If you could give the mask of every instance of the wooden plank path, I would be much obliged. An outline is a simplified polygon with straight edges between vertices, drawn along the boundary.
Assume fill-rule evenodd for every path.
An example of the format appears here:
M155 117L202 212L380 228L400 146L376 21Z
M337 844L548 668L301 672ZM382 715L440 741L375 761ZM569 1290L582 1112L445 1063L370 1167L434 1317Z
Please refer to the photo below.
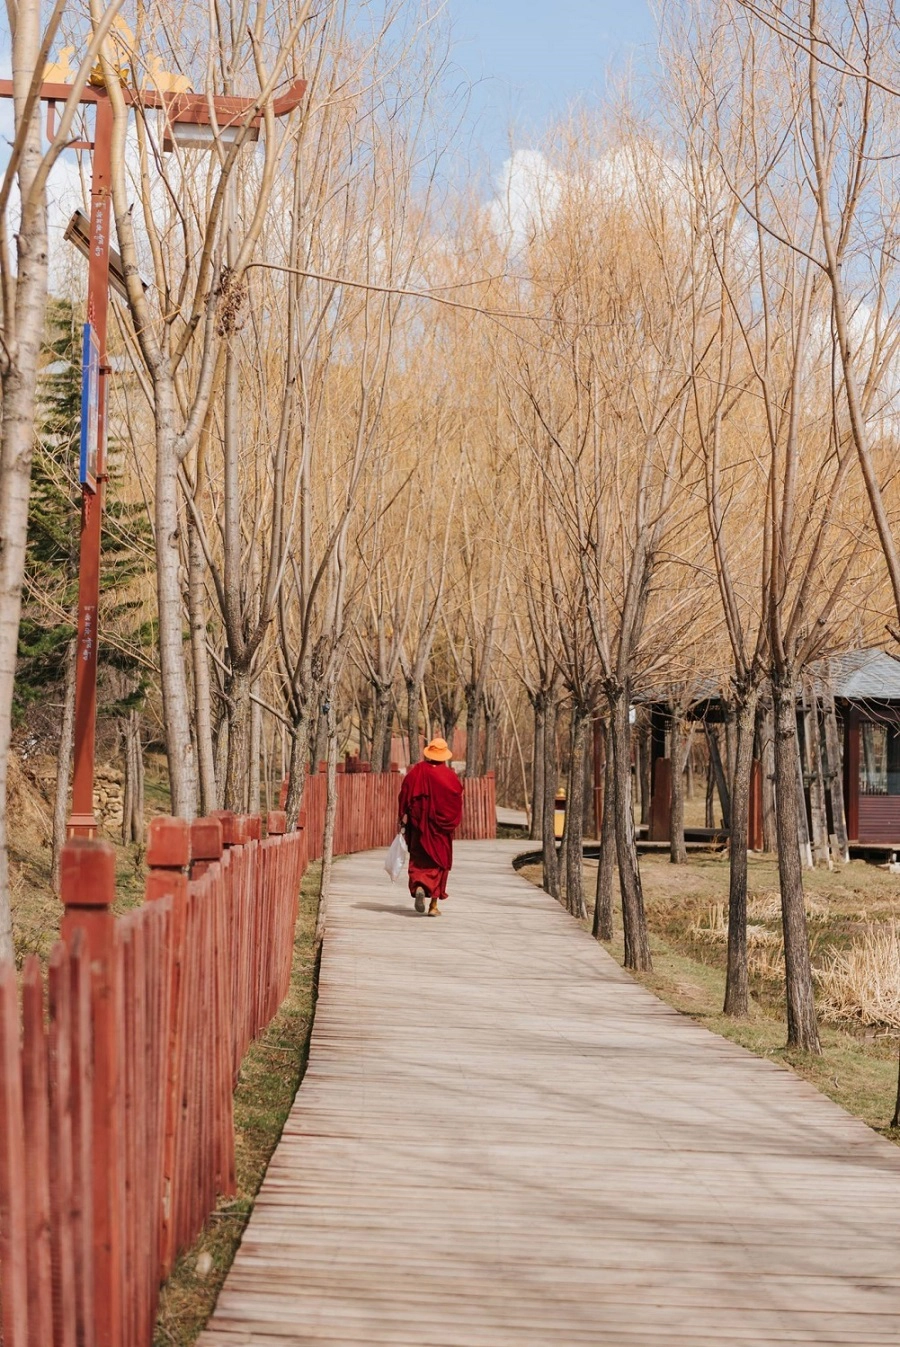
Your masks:
M536 1347L614 1344L624 1347L759 1347L763 1344L895 1344L900 1333L900 1151L784 1069L749 1054L677 1014L631 980L557 905L512 872L510 862L522 842L459 844L446 912L439 920L416 916L400 885L391 889L375 852L339 861L309 1067L202 1347L335 1347Z

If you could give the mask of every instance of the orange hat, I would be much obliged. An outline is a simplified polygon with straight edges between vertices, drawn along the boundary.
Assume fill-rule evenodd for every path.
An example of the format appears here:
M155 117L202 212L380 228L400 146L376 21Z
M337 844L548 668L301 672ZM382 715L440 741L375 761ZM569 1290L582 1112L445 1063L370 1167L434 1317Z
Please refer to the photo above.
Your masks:
M425 759L435 762L449 762L452 758L452 752L445 739L436 736L424 749L424 755Z

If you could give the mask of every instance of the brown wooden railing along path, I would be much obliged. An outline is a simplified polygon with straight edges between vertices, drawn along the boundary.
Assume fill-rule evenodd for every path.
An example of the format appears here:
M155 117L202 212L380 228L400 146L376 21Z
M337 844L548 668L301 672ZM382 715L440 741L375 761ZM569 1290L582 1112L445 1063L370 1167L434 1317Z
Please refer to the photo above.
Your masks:
M26 958L21 977L21 1014L15 968L0 964L0 1344L4 1347L150 1347L159 1288L179 1252L191 1244L220 1195L235 1191L233 1088L246 1048L274 1016L289 987L300 885L307 863L320 855L326 782L316 774L305 791L305 826L287 834L283 812L269 813L264 839L260 817L225 812L192 823L160 817L150 823L145 904L116 917L115 851L108 843L78 839L65 845L62 864L63 924L45 975L35 955ZM346 852L388 845L395 832L400 776L359 772L340 776L335 851ZM467 781L469 808L464 835L493 836L494 781Z

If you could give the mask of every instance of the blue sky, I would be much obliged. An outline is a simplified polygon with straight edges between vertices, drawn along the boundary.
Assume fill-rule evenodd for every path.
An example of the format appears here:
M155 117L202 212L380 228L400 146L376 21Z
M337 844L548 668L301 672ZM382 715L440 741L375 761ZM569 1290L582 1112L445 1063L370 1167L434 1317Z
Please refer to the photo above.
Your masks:
M601 91L608 71L632 62L639 67L652 55L656 27L647 0L447 0L454 40L453 61L476 86L472 107L479 121L474 141L488 153L494 166L509 154L509 127L514 127L514 148L531 145L545 123L574 99Z

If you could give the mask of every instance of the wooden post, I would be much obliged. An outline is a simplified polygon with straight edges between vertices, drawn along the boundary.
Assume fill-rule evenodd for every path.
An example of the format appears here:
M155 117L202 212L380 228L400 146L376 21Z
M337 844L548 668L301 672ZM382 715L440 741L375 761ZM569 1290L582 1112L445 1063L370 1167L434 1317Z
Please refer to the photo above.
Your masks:
M797 730L797 717L795 712L794 721L794 753L796 765L798 797L797 824L798 844L802 864L807 868L813 868L813 855L810 836L806 802L803 763L799 738Z
M191 859L191 825L185 820L172 817L158 817L150 820L146 858L149 869L146 881L145 896L148 902L186 892L186 871Z
M809 815L811 826L811 839L815 862L824 864L831 868L832 863L829 846L825 792L818 710L818 701L812 679L807 675L802 683L803 733L806 761L806 776L808 783Z
M261 840L262 834L262 820L260 815L252 814L248 814L238 816L241 822L244 841Z
M233 811L228 810L212 811L209 817L220 821L222 829L223 847L228 848L238 844L239 838L236 826L236 816ZM286 794L287 788L285 784L284 793Z
M856 707L849 707L844 719L844 729L845 739L843 760L844 794L846 805L846 822L848 843L859 841L860 784L860 712Z
M204 817L193 820L190 826L190 850L191 864L190 875L192 881L207 873L212 863L220 860L223 852L223 830L221 820L213 817Z
M124 1347L122 1299L122 1230L124 1203L123 1109L120 1082L120 1059L121 991L116 944L116 927L111 908L115 898L115 851L109 843L76 837L64 846L61 858L61 896L65 909L61 934L71 954L75 933L82 930L91 967L91 1000L94 1046L92 1094L92 1171L94 1307L96 1347Z
M603 784L605 776L605 765L606 747L605 724L601 718L595 718L592 726L593 770L593 815L595 835L599 840L602 834L603 806Z
M164 1096L163 1116L160 1122L161 1141L158 1248L159 1267L164 1276L170 1271L175 1259L177 1236L175 1217L176 1191L176 1163L181 1107L179 1095L184 1051L184 1014L183 993L188 885L186 868L190 860L190 826L185 820L164 817L151 820L148 835L147 859L149 868L144 895L149 902L171 899L171 906L165 968L161 974L165 982L166 1001L161 1089Z
M671 783L671 762L667 757L657 757L653 764L653 780L650 811L649 840L665 842L670 840Z

